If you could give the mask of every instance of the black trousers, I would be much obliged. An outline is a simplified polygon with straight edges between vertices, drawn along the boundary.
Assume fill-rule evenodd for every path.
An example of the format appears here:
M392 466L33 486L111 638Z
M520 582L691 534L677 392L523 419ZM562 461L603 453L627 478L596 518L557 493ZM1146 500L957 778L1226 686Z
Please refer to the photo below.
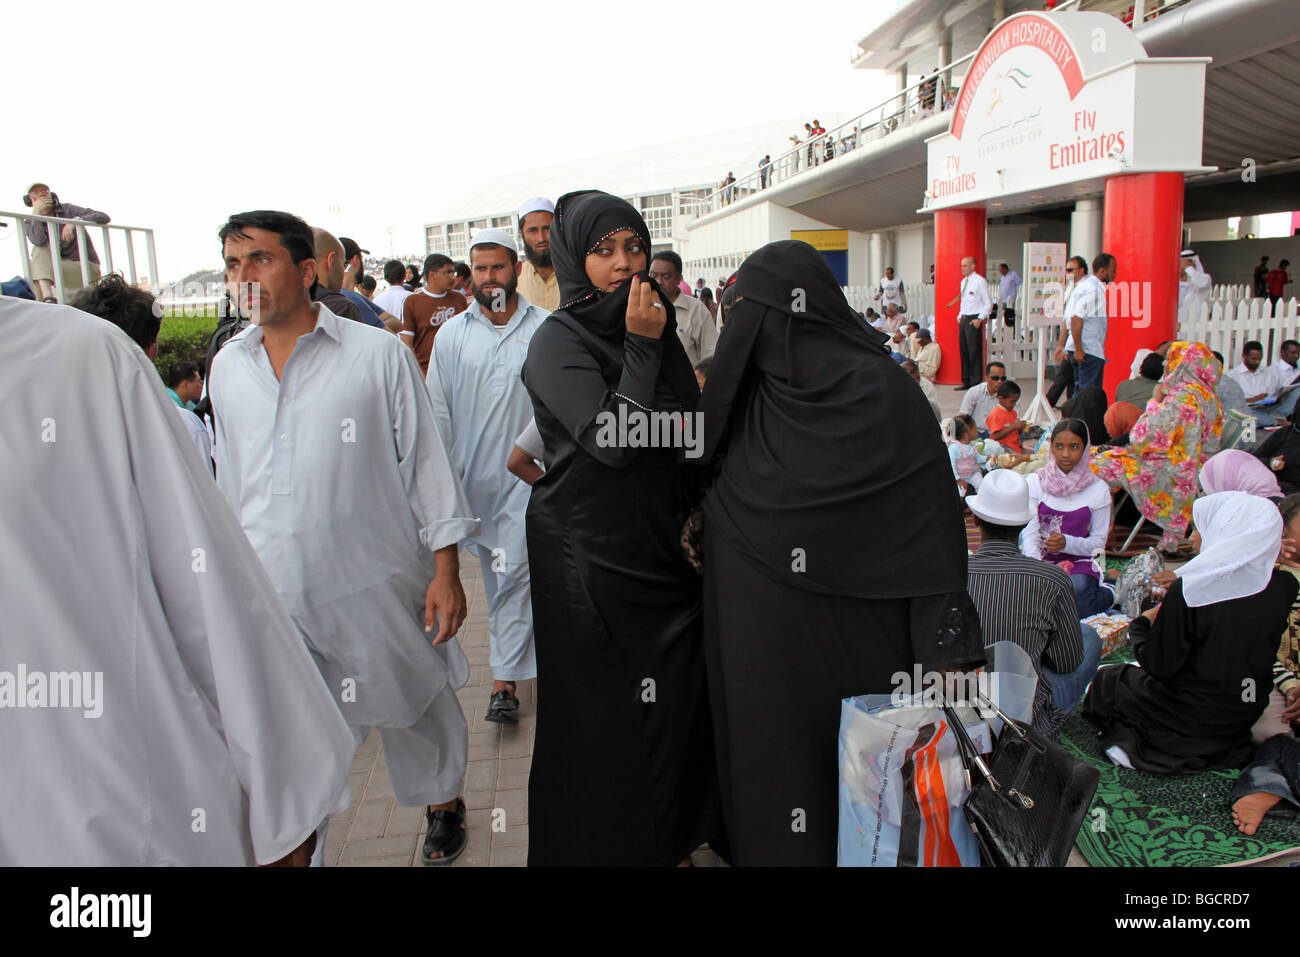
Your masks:
M959 316L961 372L963 385L968 388L983 380L983 325L978 328L971 325L972 320L979 319L976 315Z
M1066 393L1068 397L1073 397L1075 390L1075 363L1066 355L1060 364L1056 375L1046 397L1049 405L1054 408L1063 393Z

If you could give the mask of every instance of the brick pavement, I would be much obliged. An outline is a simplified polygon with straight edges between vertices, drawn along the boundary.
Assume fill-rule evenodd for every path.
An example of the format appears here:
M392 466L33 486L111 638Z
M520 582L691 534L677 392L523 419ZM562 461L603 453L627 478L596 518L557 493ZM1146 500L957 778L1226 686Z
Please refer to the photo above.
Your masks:
M462 552L461 572L470 612L458 638L470 662L470 680L457 694L469 723L469 757L464 794L468 810L469 846L451 866L524 866L528 841L527 784L535 723L535 680L519 683L520 712L517 725L498 725L483 720L493 682L489 671L488 622L479 560ZM354 800L346 811L331 819L326 840L325 866L421 866L420 851L426 830L423 809L396 806L383 755L379 733L373 730L354 758L350 780ZM492 827L495 808L497 829Z

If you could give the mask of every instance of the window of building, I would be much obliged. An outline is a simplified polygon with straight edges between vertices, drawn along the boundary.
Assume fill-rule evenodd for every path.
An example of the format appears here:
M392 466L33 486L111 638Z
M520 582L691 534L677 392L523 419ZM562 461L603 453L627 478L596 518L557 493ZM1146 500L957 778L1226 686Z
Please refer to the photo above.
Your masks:
M517 224L513 216L495 216L491 220L492 227L503 229L518 243L517 228Z
M449 250L447 254L454 259L464 259L467 253L467 234L465 224L450 224L447 228Z

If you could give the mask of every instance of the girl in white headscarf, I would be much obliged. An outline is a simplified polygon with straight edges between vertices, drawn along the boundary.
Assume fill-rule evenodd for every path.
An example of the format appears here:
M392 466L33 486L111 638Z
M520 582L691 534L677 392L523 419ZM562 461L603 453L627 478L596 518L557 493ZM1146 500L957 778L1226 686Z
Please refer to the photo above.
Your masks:
M1284 571L1273 568L1282 544L1282 517L1268 500L1233 490L1198 498L1193 507L1193 544L1200 554L1180 568L1163 604L1134 620L1129 634L1138 663L1101 669L1084 702L1083 715L1103 730L1103 745L1117 763L1152 773L1177 773L1243 766L1251 756L1250 730L1268 702L1273 664L1300 582Z

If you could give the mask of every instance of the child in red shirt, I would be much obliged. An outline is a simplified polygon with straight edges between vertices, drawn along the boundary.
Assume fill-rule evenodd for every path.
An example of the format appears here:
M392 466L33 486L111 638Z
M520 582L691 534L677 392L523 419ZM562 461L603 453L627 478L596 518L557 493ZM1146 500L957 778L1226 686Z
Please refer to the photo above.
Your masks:
M986 424L990 439L996 441L1008 451L1017 455L1023 454L1020 431L1024 423L1019 417L1015 409L1021 394L1021 389L1014 381L1006 380L999 385L996 393L998 405L987 417Z

